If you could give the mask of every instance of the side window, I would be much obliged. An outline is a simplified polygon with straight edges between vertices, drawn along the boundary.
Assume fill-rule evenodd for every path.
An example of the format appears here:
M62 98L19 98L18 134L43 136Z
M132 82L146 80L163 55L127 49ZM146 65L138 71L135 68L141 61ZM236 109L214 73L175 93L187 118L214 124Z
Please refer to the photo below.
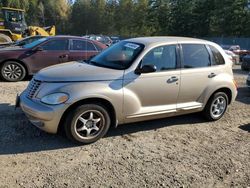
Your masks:
M68 50L68 40L66 39L60 39L62 40L57 39L55 40L53 40L49 41L43 45L42 46L43 49L49 51L57 51L64 50Z
M223 57L219 51L218 49L217 49L213 46L209 45L210 50L211 49L213 56L212 65L221 65L225 64L225 61Z
M183 58L183 67L186 68L196 68L207 67L211 65L209 52L208 51L205 45L201 44L182 44Z
M71 50L78 51L96 51L96 49L94 45L90 42L83 40L73 40L72 42L72 46Z
M162 71L167 70L176 69L177 56L176 55L176 45L169 45L165 46L157 47L148 52L143 58L142 61L142 66L151 64L156 66L157 70L158 71Z

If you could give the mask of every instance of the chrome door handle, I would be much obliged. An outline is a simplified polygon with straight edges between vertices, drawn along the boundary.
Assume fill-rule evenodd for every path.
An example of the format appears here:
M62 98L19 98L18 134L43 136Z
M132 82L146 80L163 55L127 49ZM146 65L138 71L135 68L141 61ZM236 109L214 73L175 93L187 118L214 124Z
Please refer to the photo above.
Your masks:
M179 79L175 76L172 77L167 80L167 83L171 83L179 81L177 80Z
M212 73L208 75L208 78L212 78L216 76L216 74L214 73Z

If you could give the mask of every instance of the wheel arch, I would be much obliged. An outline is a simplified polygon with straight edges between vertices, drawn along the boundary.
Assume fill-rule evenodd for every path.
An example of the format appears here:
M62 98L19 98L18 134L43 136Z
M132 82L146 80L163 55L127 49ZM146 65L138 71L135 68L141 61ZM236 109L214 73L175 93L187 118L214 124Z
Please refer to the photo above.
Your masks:
M88 98L80 100L70 105L64 112L60 120L59 125L57 131L58 132L60 131L61 133L63 126L63 122L64 122L66 117L68 113L68 112L77 107L84 104L98 104L103 106L107 109L110 116L111 122L111 127L115 127L117 124L116 114L115 109L111 102L107 100L102 98L95 97L93 98Z
M214 91L211 95L208 100L208 102L210 98L214 96L215 93L221 92L225 93L228 97L228 104L230 105L232 101L232 92L230 88L226 87L221 87L223 88L220 88Z

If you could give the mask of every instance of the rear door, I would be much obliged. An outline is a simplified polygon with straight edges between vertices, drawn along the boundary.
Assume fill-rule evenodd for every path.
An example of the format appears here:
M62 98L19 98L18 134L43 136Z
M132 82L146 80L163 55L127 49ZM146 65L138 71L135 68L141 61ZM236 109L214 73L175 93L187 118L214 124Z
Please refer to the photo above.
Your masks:
M177 110L188 110L201 108L203 105L203 96L207 90L206 90L213 80L219 74L220 70L217 66L213 66L213 57L211 51L207 45L203 44L181 44L182 58L181 80L177 106Z
M72 39L74 40L71 40L70 48L69 61L86 60L94 56L98 53L98 51L95 46L91 41L76 39Z

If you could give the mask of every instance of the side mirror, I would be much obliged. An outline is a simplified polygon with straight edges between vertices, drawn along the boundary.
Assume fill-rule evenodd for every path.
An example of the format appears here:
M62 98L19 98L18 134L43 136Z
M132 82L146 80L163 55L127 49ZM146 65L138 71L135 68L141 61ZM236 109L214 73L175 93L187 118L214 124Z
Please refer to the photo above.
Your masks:
M139 68L138 67L135 71L136 74L149 73L156 72L157 69L155 65L150 64L148 65L144 65L143 67Z
M33 51L38 52L39 51L43 51L43 48L40 46L39 46L35 48L34 47Z

